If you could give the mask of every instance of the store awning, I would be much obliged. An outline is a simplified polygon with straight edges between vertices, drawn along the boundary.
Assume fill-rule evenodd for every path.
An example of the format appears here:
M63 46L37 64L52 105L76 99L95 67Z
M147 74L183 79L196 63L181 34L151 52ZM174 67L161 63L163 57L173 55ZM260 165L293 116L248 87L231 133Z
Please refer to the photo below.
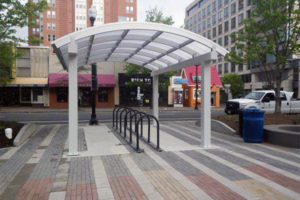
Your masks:
M195 86L196 82L195 80L196 76L196 66L189 66L191 67L184 68L183 71L183 77L187 79L188 81L188 85L191 86ZM211 86L215 85L216 86L222 86L222 83L215 66L214 64L210 69L211 71ZM199 66L198 69L198 83L201 84L201 77L202 73L201 66Z
M68 74L50 74L49 77L49 87L68 87ZM114 75L110 75L100 74L102 75L97 75L98 85L100 87L114 87L115 85L115 77ZM78 86L81 87L91 87L91 74L78 74Z
M47 86L48 82L48 78L40 78L24 77L17 77L9 83L8 84L7 86L13 86L30 87L42 87Z

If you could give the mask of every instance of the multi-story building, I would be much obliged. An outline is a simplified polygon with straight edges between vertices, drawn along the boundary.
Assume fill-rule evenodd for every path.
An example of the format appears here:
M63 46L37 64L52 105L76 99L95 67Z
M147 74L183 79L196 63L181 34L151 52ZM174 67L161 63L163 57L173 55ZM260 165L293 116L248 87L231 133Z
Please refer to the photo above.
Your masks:
M243 20L251 15L251 0L195 0L186 8L185 23L185 28L212 40L230 51L234 49L234 42L230 36L233 33L238 32L243 30ZM237 65L233 63L225 62L227 61L222 58L217 61L217 68L218 72L221 77L225 74L232 73L240 74L244 82L244 90L253 90L265 88L267 84L262 73L259 69L253 69L248 65ZM288 70L286 70L285 79L282 84L283 89L291 91L294 91L300 95L298 91L298 86L292 78L294 73L299 70L291 65Z
M70 33L84 29L90 26L90 21L88 15L88 10L92 5L96 7L97 12L97 16L95 21L95 25L99 25L105 23L109 23L121 21L137 21L137 0L48 0L49 9L45 12L41 13L39 19L37 19L35 26L29 27L28 32L29 37L35 37L40 39L45 46L50 46L51 42L58 38L59 38ZM39 1L37 0L31 0L34 1Z

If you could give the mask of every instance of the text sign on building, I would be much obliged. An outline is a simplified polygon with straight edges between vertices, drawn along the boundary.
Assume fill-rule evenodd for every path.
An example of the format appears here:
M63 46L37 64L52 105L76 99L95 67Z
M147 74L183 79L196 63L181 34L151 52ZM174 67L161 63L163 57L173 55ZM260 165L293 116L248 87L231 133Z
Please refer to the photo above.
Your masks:
M179 78L175 78L174 80L174 84L188 84L188 80L186 79Z
M192 78L193 82L196 82L196 79L198 79L198 81L201 81L201 76L193 76Z

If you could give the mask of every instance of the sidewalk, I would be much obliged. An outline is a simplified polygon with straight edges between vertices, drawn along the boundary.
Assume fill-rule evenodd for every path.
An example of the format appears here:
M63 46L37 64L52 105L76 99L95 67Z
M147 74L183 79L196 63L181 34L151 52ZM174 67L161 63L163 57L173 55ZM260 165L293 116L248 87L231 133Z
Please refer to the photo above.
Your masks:
M43 199L58 200L62 199L71 200L97 199L106 200L138 200L143 199L156 200L193 199L206 200L256 200L260 199L273 200L300 199L300 149L293 149L280 147L267 144L254 144L244 143L241 138L229 136L220 133L214 132L212 136L213 146L209 149L204 149L200 147L201 140L199 131L193 122L180 122L176 123L161 123L161 135L166 136L161 138L161 148L166 151L158 152L148 147L147 143L140 143L145 153L136 153L121 139L118 134L113 132L110 126L104 124L100 126L81 126L79 140L79 156L68 156L67 125L54 125L40 126L35 135L30 138L26 143L19 147L13 147L0 156L0 199L17 199L22 200Z
M43 108L29 107L22 106L18 107L0 107L0 113L6 113L10 112L19 113L34 113L53 112L68 112L68 109L57 109L47 108ZM177 107L159 107L159 110L162 111L194 111L194 108L188 107L181 107L183 108ZM131 108L142 111L147 112L151 111L152 109L148 107L131 107ZM112 112L113 110L113 108L97 108L96 111L99 112ZM90 112L92 108L88 107L80 107L79 110L79 112ZM222 107L218 108L214 107L211 108L214 110L223 110L224 108ZM199 106L199 110L201 109Z

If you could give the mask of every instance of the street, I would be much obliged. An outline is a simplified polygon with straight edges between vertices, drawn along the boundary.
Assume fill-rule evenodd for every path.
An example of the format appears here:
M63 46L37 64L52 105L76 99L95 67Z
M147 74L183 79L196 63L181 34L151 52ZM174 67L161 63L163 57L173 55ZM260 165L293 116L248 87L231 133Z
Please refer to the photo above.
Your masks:
M20 111L12 112L0 112L0 121L15 121L23 123L32 123L45 124L64 123L68 123L68 113L66 110L62 111L49 111L45 110L45 112L24 112ZM201 111L187 110L160 110L159 117L161 121L184 120L188 120L199 119L201 115ZM102 111L97 110L97 119L101 122L112 122L112 111L108 110ZM86 110L82 111L79 111L79 116L78 118L80 123L86 123L89 121L91 112ZM212 109L212 116L224 115L223 109ZM145 112L151 113L151 109Z

